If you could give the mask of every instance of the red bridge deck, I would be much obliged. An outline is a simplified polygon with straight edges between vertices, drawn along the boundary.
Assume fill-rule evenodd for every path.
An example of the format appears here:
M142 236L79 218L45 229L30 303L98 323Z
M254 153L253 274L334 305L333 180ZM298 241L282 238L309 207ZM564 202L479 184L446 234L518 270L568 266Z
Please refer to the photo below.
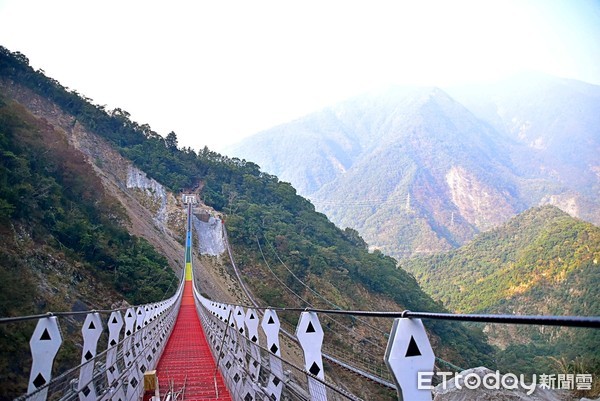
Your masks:
M231 400L231 397L225 385L222 377L216 366L195 308L191 281L186 280L185 283L182 302L175 326L156 369L162 401L168 391L181 392L176 401L187 400L193 401L198 400ZM170 398L175 401L175 397Z

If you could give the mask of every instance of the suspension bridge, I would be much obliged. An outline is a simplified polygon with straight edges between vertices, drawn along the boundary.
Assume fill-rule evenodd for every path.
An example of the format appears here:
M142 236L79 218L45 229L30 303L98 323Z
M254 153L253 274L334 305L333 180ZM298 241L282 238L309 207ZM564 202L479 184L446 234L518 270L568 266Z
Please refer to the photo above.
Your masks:
M187 207L187 223L184 267L176 293L165 301L113 310L56 313L0 319L0 323L38 320L30 340L32 360L27 392L17 400L110 401L256 400L361 400L326 372L325 362L336 365L397 392L398 399L408 401L432 400L431 377L420 373L434 371L436 359L421 319L433 319L600 328L600 318L586 317L467 315L403 311L396 312L346 311L339 308L328 310L309 308L261 308L244 284L227 245L233 267L242 288L252 305L248 306L217 302L203 296L195 285L192 251L192 215L195 199L193 195L184 195L183 200ZM318 316L332 318L337 315L350 316L355 319L372 318L394 319L384 355L378 366L360 362L351 355L323 350L324 331ZM84 315L81 331L83 340L80 364L56 376L52 374L54 361L63 341L58 318L75 314ZM298 321L294 334L283 328L278 313L283 311L298 313ZM285 347L295 347L300 351L297 358L281 356ZM99 347L104 351L98 352L100 340L107 342Z

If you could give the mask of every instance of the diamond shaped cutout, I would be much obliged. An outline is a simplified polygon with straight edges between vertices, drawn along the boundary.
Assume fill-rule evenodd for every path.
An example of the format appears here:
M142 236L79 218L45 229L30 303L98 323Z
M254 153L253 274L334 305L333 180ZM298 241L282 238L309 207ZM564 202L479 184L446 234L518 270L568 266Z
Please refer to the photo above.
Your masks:
M274 354L276 354L278 350L278 348L276 344L273 344L270 348L271 352Z
M46 384L46 380L41 373L39 373L34 380L33 383L34 384L37 389L45 384Z
M309 370L309 372L315 376L317 376L319 373L321 369L320 368L314 361Z
M273 377L273 380L272 381L275 386L278 386L281 381L278 377Z
M91 389L90 389L89 385L85 387L84 387L82 391L83 393L86 397L91 393Z
M94 357L94 355L88 350L84 356L87 361L88 361Z

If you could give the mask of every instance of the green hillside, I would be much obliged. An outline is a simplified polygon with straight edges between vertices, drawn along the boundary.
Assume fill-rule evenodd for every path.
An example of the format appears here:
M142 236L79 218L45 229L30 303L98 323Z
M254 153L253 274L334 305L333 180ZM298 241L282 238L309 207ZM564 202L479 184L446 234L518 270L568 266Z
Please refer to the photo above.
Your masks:
M510 301L526 296L534 300L541 300L540 288L551 290L559 288L563 294L557 302L547 303L537 312L561 314L588 314L600 312L600 293L591 293L584 303L578 302L582 299L568 294L567 284L580 276L589 278L590 289L599 284L590 273L597 270L600 257L600 229L589 223L577 220L552 206L531 209L512 219L503 226L480 235L470 243L458 249L439 255L413 259L403 262L403 267L414 274L425 290L453 310L459 312L499 311L506 308Z
M600 228L572 217L552 206L532 208L512 219L503 226L478 236L469 244L444 254L403 261L402 267L413 274L427 292L456 312L479 312L527 314L597 316L600 312ZM491 325L486 329L491 341L506 349L499 357L499 364L522 366L529 364L532 370L541 363L533 360L541 355L548 365L550 356L570 360L578 358L589 359L592 365L600 363L600 333L596 330L517 327L506 327Z
M124 227L127 218L120 205L105 192L99 179L81 154L68 145L65 138L50 125L36 119L21 106L0 95L0 239L0 317L16 316L56 311L107 309L125 299L133 304L162 300L174 291L176 279L167 262L146 240L130 235ZM0 326L0 399L12 399L26 389L27 372L31 363L28 341L34 324L30 323ZM63 327L67 342L58 357L57 368L61 371L78 363L80 356L75 344L79 342L77 325L69 321Z

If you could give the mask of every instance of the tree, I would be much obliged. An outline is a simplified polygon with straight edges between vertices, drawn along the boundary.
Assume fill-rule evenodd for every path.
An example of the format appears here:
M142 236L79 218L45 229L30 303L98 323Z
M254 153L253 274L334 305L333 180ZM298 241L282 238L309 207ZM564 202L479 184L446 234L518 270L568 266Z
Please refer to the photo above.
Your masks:
M172 151L173 151L177 150L178 146L178 140L176 134L172 131L166 136L165 140L165 144L168 149Z

